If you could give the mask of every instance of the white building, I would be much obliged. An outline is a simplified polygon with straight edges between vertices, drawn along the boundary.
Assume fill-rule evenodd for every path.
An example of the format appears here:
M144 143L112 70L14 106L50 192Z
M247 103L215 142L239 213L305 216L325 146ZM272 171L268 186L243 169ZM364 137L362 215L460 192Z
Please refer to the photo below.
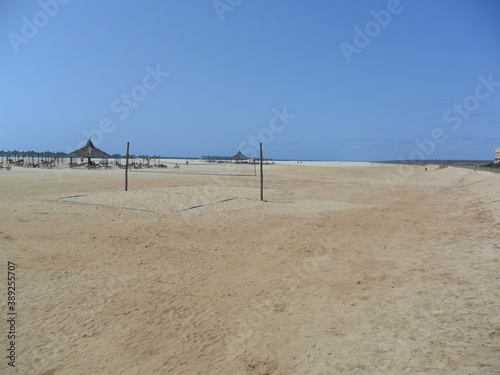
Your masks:
M500 148L497 148L495 152L495 163L500 163Z

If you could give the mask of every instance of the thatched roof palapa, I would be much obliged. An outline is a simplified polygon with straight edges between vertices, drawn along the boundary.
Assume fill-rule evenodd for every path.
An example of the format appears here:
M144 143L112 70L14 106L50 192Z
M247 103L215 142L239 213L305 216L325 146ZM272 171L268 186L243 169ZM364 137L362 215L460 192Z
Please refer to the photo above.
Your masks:
M248 160L249 158L241 153L241 151L238 151L238 153L232 157L232 159L237 160Z
M232 156L202 156L202 158L206 160L219 161L237 161L248 160L252 159L242 154L240 150L236 155Z
M90 159L91 158L108 158L111 156L109 155L103 151L95 147L89 137L87 144L83 147L72 152L68 154L68 156L73 157L85 157Z

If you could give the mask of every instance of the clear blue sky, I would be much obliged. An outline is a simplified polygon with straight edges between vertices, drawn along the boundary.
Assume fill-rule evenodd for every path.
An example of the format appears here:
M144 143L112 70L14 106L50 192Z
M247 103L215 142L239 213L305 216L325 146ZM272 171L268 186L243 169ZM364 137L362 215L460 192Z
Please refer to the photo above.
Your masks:
M133 153L196 157L207 154L232 155L240 149L249 156L256 151L251 142L263 141L267 157L310 160L382 160L425 156L430 159L493 159L494 149L500 145L500 2L495 0L404 0L400 1L290 0L143 0L58 0L27 1L1 0L0 9L0 149L69 151L80 147L90 133L97 146L109 153L124 153L127 140ZM415 144L427 140L421 148Z

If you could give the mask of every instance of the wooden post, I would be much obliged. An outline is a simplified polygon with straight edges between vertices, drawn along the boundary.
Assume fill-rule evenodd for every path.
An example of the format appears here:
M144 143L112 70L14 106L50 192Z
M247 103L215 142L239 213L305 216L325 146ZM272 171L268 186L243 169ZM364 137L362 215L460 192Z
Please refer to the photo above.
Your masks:
M128 191L128 178L129 160L129 142L127 142L126 155L126 160L125 177L125 191Z
M263 154L262 143L260 143L260 166L261 184L261 201L264 201L263 194Z

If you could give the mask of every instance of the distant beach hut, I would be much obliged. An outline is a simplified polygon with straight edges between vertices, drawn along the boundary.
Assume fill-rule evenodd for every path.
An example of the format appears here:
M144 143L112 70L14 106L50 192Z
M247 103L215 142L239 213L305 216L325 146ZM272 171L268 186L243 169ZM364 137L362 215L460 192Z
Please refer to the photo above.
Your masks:
M495 161L493 162L497 163L500 163L500 148L497 148L495 152Z
M249 158L241 153L241 151L237 151L239 152L231 158L233 160L237 162L249 161Z
M241 151L237 151L239 152L233 156L210 156L206 155L202 156L202 160L209 162L234 162L232 161L241 162L247 162L251 159L250 158L242 154Z
M119 158L120 160L123 158L120 154L116 153L110 156L115 159L115 164L116 164L120 163L118 162Z
M34 160L35 152L33 151L27 151L26 154L28 162L29 163L33 163L34 165Z
M66 153L62 152L57 152L56 151L55 156L57 163L58 166L61 162L61 160L60 159L66 156Z
M88 158L88 165L92 165L91 158L105 158L107 162L107 159L111 156L99 149L94 146L90 138L87 143L84 147L83 147L68 154L70 158L70 166L72 163L72 158L77 157Z
M43 157L42 162L49 163L47 162L51 161L51 153L48 151L44 151L46 152L42 152L41 155Z
M141 160L139 164L141 167L146 164L149 159L150 158L146 155L140 155L137 157Z

